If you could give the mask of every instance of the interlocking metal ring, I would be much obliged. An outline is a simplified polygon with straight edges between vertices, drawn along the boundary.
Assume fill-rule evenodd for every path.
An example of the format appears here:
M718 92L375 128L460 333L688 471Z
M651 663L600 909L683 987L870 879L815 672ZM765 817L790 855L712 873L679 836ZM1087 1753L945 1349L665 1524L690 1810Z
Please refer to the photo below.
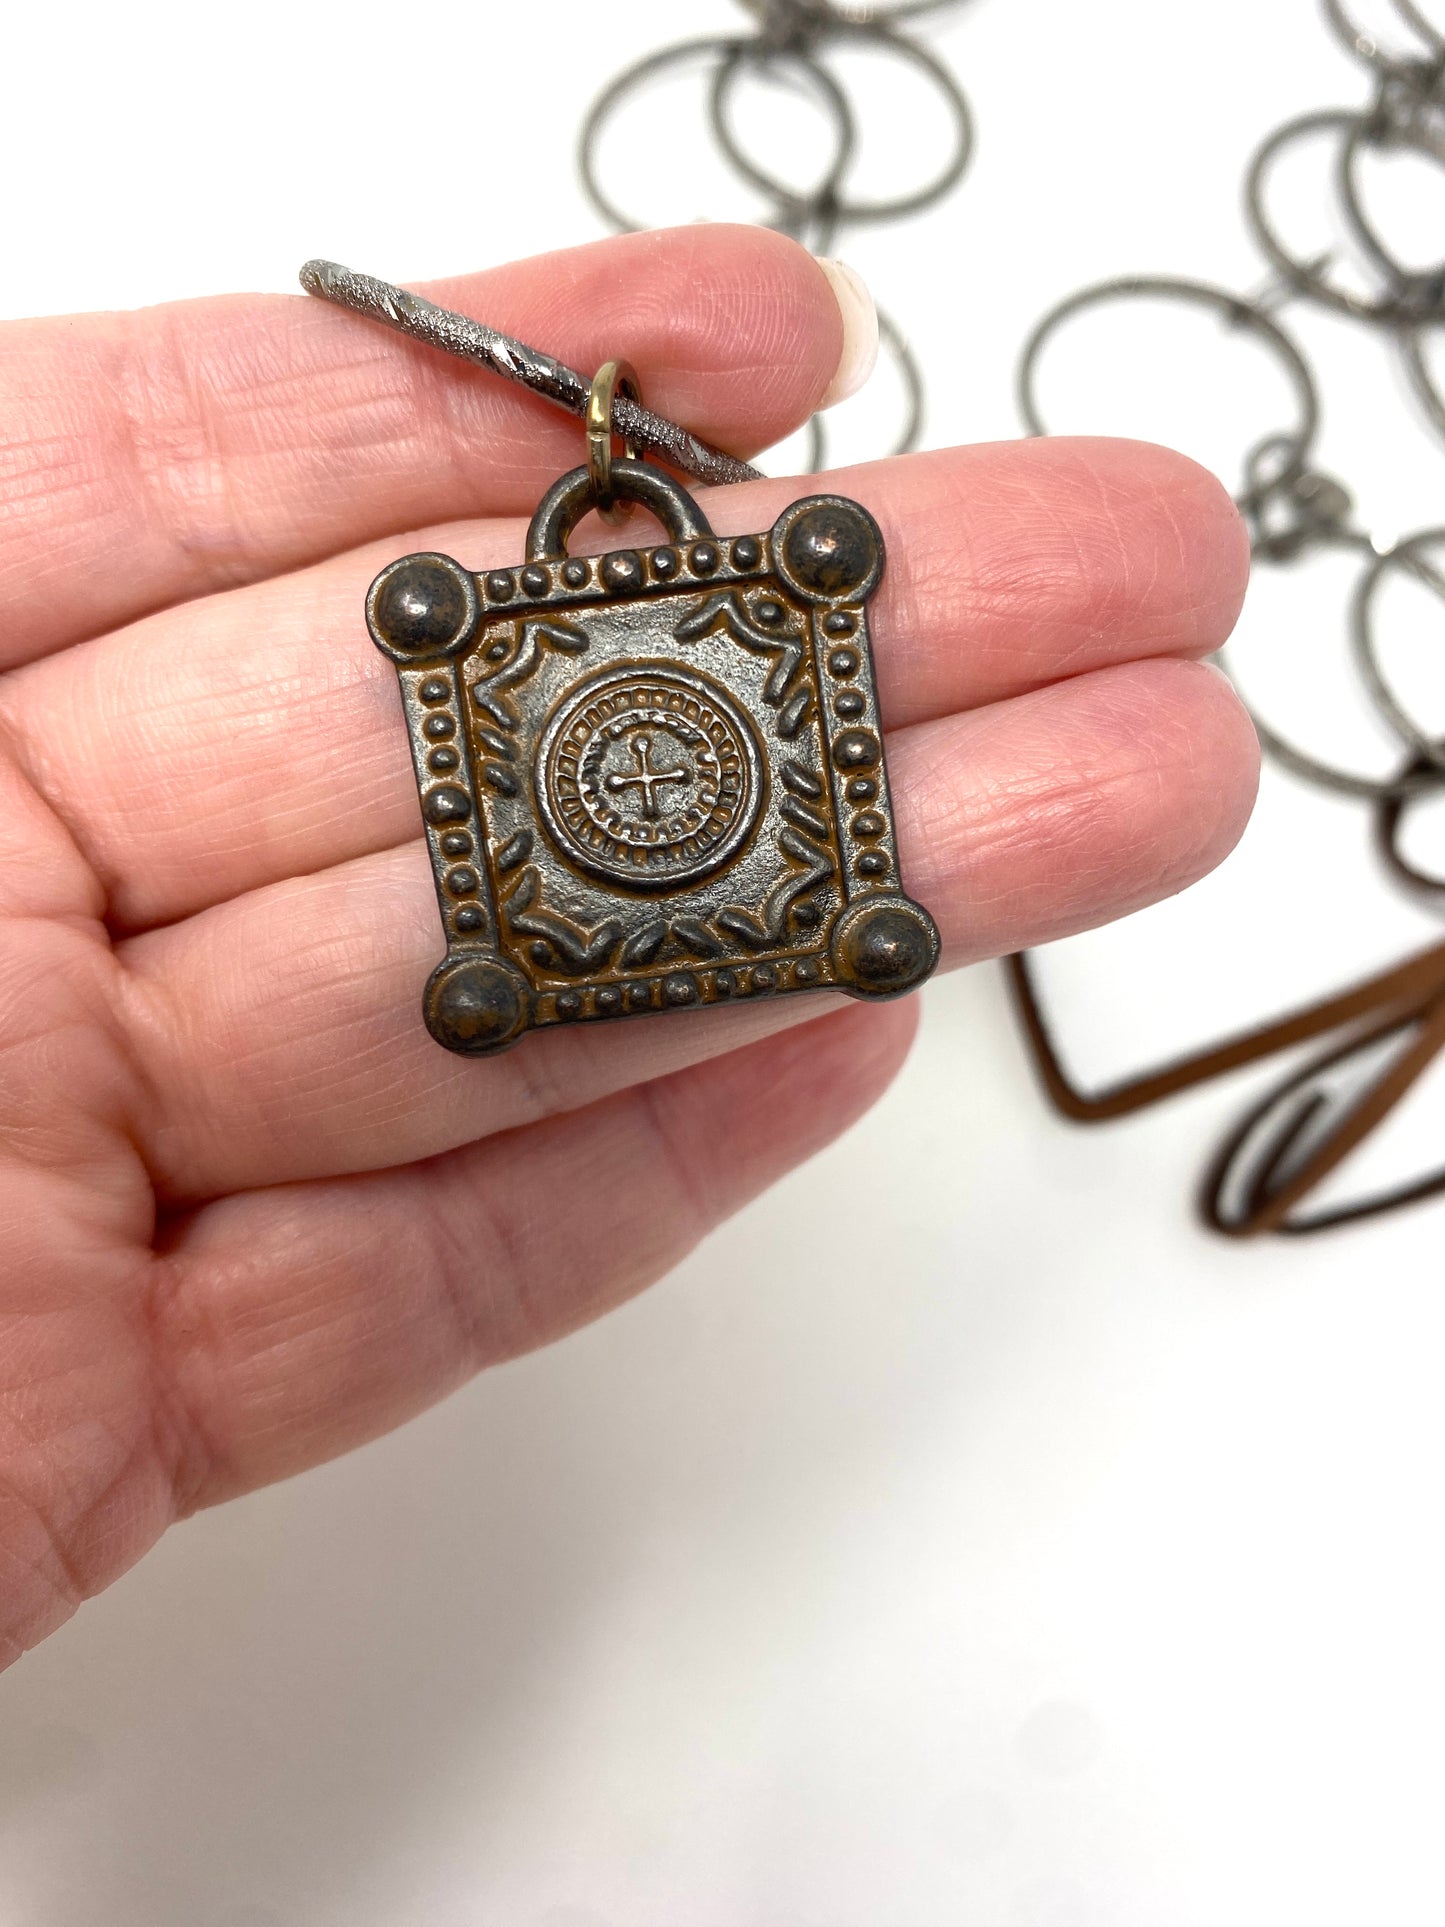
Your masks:
M618 500L613 483L614 403L619 390L641 405L643 397L637 375L629 361L613 358L602 365L590 386L585 417L589 475L596 498L597 513L611 526L621 526L632 514L631 500ZM631 463L640 459L634 443L623 437L624 457Z
M1445 894L1445 878L1423 871L1407 857L1399 845L1407 810L1422 792L1381 799L1375 817L1376 843L1380 856L1390 870L1413 890L1434 894ZM1407 773L1423 774L1431 769L1431 758L1415 757L1407 767Z
M886 222L920 212L949 192L966 169L974 147L973 121L967 100L945 63L901 31L904 22L960 4L958 0L895 0L894 4L849 4L847 0L742 0L760 25L755 36L703 36L645 55L608 83L590 106L580 134L578 160L583 189L601 218L619 231L638 231L645 225L619 204L600 179L599 154L602 137L621 105L644 83L693 59L712 63L707 115L720 153L742 180L766 198L765 225L788 234L821 255L831 253L841 227ZM849 176L858 153L858 113L853 101L820 55L833 45L865 47L913 66L936 89L948 112L953 130L949 154L930 179L903 193L870 200L849 190ZM733 120L734 93L744 75L778 68L802 80L823 107L831 126L831 143L821 175L811 187L795 185L748 151ZM897 322L879 313L881 350L896 364L904 393L904 422L889 453L905 453L918 445L923 425L923 376ZM809 428L811 466L816 470L825 460L826 434L820 417Z
M765 24L778 15L802 12L807 19L820 15L855 26L869 27L908 20L957 5L960 0L892 0L892 4L850 4L848 0L741 0L746 9Z
M1445 437L1445 399L1428 365L1426 343L1432 333L1428 324L1419 324L1412 328L1399 330L1398 339L1407 374L1418 399L1434 427Z
M1143 297L1172 299L1217 310L1230 324L1246 327L1273 350L1294 388L1299 414L1292 428L1265 436L1247 452L1244 484L1234 497L1249 524L1254 555L1273 562L1291 559L1308 547L1340 547L1374 557L1369 538L1349 524L1350 498L1338 483L1308 467L1319 421L1318 395L1310 368L1293 340L1259 304L1209 283L1173 277L1120 277L1080 290L1055 306L1036 327L1021 356L1018 387L1020 411L1031 434L1047 433L1035 394L1038 363L1044 346L1060 323L1086 309L1116 299ZM1408 771L1392 778L1376 778L1336 765L1299 747L1249 706L1262 746L1280 765L1319 787L1377 802L1412 797L1445 781L1437 771ZM1238 684L1223 650L1215 658Z
M626 98L653 79L691 61L715 58L724 69L757 53L759 44L753 37L708 35L680 42L642 57L609 81L590 105L579 134L578 167L582 187L597 213L609 225L622 232L642 232L652 223L635 218L616 201L602 184L598 155L602 136ZM766 225L799 238L802 222L819 194L828 194L852 158L855 142L853 117L844 94L832 76L807 54L790 47L770 53L770 58L788 62L813 86L834 127L834 147L819 186L812 194L801 194L784 184L762 184L775 196L775 212ZM753 167L747 177L756 184L761 172Z
M1246 460L1246 484L1234 499L1252 520L1262 512L1266 500L1290 489L1303 476L1319 426L1319 403L1315 382L1305 359L1289 335L1259 304L1212 283L1167 276L1119 276L1082 288L1058 303L1040 320L1027 340L1018 364L1017 403L1029 433L1042 436L1050 432L1043 420L1036 396L1038 369L1044 348L1061 324L1084 311L1117 300L1158 298L1216 310L1232 325L1246 328L1272 350L1288 376L1297 402L1297 417L1293 427L1254 446ZM1266 480L1250 472L1264 447L1275 441L1288 453L1275 474Z
M1329 307L1368 322L1396 322L1409 319L1401 301L1386 294L1375 297L1355 293L1329 280L1325 271L1332 257L1330 252L1307 260L1290 251L1275 227L1268 200L1268 179L1283 151L1314 135L1330 131L1345 139L1358 123L1358 116L1344 108L1308 111L1280 125L1259 145L1250 162L1245 179L1245 213L1256 243L1290 286Z
M1393 777L1376 778L1333 763L1302 749L1261 717L1253 705L1245 702L1264 750L1279 764L1311 783L1338 793L1377 803L1406 801L1442 786L1445 776L1431 765L1414 763ZM1320 545L1354 550L1363 555L1374 555L1368 538L1357 531L1342 530L1319 539ZM1214 656L1238 688L1238 682L1225 649Z
M1358 585L1352 611L1352 639L1356 660L1376 707L1422 768L1445 773L1445 741L1423 728L1399 698L1381 663L1372 609L1380 584L1390 572L1404 570L1445 600L1445 574L1430 563L1427 551L1445 548L1445 527L1432 527L1417 532L1374 557ZM1444 773L1436 781L1445 781Z
M1387 245L1365 207L1358 177L1362 154L1371 146L1402 148L1445 167L1445 154L1436 131L1426 129L1414 113L1399 121L1377 123L1375 115L1356 117L1336 155L1336 184L1341 204L1355 240L1379 273L1383 275L1406 311L1417 316L1445 316L1445 257L1429 269L1413 269L1400 262Z
M1350 16L1342 0L1324 0L1325 16L1340 42L1348 51L1380 72L1389 73L1412 72L1429 65L1428 56L1423 64L1419 54L1391 54ZM1413 31L1437 59L1445 54L1445 32L1435 27L1426 17L1414 0L1393 0L1395 12L1409 30Z
M948 111L953 128L949 156L931 179L904 194L873 200L848 197L839 188L843 171L817 195L817 209L837 223L870 224L900 218L923 211L947 194L965 173L973 152L974 132L969 102L946 65L924 46L882 24L819 16L815 25L811 15L805 41L789 41L787 51L797 59L804 44L814 69L813 48L835 41L861 43L885 50L915 67L933 84ZM712 125L719 144L734 166L781 201L793 196L786 184L758 169L741 150L728 118L727 102L740 63L734 58L719 66L712 87ZM749 42L752 59L777 57L760 42ZM847 106L851 130L857 127L857 109Z
M849 100L834 76L801 44L772 49L759 41L740 41L719 59L709 90L708 112L711 129L722 153L743 178L771 199L779 215L767 224L800 240L807 239L814 252L828 253L838 224L839 186L857 151L857 121ZM834 147L825 173L811 190L795 188L750 156L737 137L728 111L734 88L743 68L765 68L787 61L803 74L827 106L834 129Z

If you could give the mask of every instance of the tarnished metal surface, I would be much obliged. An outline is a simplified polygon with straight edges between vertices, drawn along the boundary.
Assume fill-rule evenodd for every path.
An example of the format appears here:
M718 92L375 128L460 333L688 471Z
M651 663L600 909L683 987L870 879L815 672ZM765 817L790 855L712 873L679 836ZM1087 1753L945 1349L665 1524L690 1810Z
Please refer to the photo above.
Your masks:
M933 920L901 890L866 612L884 568L883 538L865 509L841 496L805 497L762 534L718 539L685 489L648 463L615 462L614 487L658 516L668 541L593 558L567 556L568 535L596 497L585 467L561 478L537 509L522 565L475 575L444 555L405 556L380 573L367 598L370 633L398 669L448 952L424 992L426 1022L439 1043L468 1055L497 1051L532 1029L829 988L861 997L890 997L917 986L938 961Z
M319 259L305 262L299 276L302 287L309 293L377 320L412 338L476 364L543 397L580 419L585 417L591 380L554 358L469 317L441 307L385 281ZM718 449L619 391L613 411L615 431L640 450L709 485L722 485L759 478L760 470Z

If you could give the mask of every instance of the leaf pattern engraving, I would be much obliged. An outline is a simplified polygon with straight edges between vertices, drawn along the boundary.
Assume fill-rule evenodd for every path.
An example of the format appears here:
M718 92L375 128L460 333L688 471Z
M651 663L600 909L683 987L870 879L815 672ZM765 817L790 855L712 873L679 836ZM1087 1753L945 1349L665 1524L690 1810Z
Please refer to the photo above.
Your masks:
M526 865L502 905L510 930L518 936L531 937L547 946L547 957L535 959L575 976L594 974L610 965L622 942L625 931L620 921L611 918L591 929L542 905L541 873L536 865Z
M520 643L513 658L489 676L478 679L472 687L472 702L501 730L514 734L521 726L521 711L507 692L529 678L536 671L544 647L574 655L586 651L590 639L585 631L571 623L552 619L532 619L522 622Z
M783 704L804 660L805 639L789 633L772 634L755 625L735 591L723 590L707 598L698 609L679 624L673 633L680 642L694 642L721 629L743 646L756 653L778 656L764 686L764 700L775 709Z

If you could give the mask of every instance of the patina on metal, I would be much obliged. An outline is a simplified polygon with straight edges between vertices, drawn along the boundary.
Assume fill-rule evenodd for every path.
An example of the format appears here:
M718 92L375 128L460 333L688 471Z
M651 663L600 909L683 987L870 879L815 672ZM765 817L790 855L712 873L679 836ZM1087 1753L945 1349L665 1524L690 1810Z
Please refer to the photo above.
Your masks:
M545 399L578 419L585 419L592 384L578 372L549 355L468 316L441 307L405 289L328 261L316 259L304 263L298 279L306 292L370 318L427 345L474 364ZM715 448L674 421L656 414L630 395L618 393L613 410L614 427L630 445L711 486L758 479L761 472L752 465Z
M532 1030L826 989L877 999L914 989L936 966L940 943L931 917L902 891L866 611L884 570L883 537L865 508L839 495L812 495L790 505L768 531L721 540L681 483L646 462L610 461L611 489L655 515L666 541L594 557L568 555L570 533L599 496L588 466L562 476L538 505L520 566L475 574L444 554L407 555L381 571L366 600L372 639L397 666L447 950L424 991L424 1018L439 1044L472 1057L499 1051Z

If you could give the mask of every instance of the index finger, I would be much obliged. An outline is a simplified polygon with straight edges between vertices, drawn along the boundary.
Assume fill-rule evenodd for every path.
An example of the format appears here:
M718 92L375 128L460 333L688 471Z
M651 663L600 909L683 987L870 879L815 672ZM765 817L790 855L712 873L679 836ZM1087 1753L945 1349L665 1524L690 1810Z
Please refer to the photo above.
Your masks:
M7 323L0 330L0 592L10 619L0 637L1 669L179 600L293 568L379 535L457 516L529 512L545 485L579 460L579 427L549 404L481 371L309 297L264 295L198 300L139 312ZM802 247L764 230L716 225L624 237L429 286L430 299L474 314L587 371L619 355L640 369L648 403L733 453L764 448L798 425L822 400L850 346L834 282Z

